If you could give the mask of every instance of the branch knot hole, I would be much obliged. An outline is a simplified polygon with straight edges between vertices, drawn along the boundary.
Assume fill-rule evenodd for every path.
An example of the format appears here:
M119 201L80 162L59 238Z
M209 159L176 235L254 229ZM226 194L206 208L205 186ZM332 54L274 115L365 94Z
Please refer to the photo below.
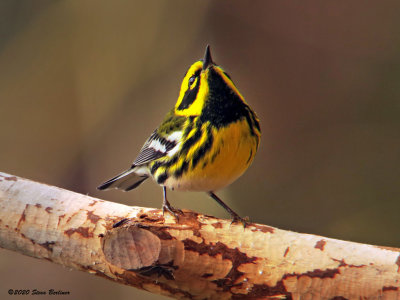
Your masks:
M129 225L131 226L126 226L115 228L106 233L102 239L102 247L106 260L111 264L126 270L137 270L142 268L151 266L158 260L161 249L161 241L154 233L135 225Z

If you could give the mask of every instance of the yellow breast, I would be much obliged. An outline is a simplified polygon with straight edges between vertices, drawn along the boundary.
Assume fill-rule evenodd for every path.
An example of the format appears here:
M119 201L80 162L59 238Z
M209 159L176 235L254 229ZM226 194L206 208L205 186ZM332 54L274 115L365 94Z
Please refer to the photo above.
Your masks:
M226 127L218 129L214 128L212 130L214 143L211 148L203 158L201 158L194 168L189 170L178 178L171 177L164 183L167 187L178 190L209 191L214 191L222 188L230 184L243 174L245 170L249 167L256 153L259 141L259 136L252 134L246 121L242 120L231 124Z

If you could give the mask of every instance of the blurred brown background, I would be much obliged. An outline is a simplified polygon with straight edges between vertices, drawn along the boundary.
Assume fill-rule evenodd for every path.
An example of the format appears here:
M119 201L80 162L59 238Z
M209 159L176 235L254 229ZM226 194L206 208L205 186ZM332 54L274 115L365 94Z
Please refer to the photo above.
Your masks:
M400 175L400 1L304 1L299 4L284 1L140 1L0 1L0 170L9 173L114 201L138 206L161 207L162 190L150 180L130 193L97 191L95 186L129 166L145 140L175 103L182 76L191 63L202 57L206 44L210 44L214 59L229 72L239 89L259 115L263 133L261 146L253 165L242 178L218 194L238 212L254 221L286 229L367 243L399 247ZM70 299L164 299L157 296L113 283L96 277L0 249L0 298L7 297L7 289L58 289L71 291ZM223 217L229 216L203 193L169 193L173 205Z

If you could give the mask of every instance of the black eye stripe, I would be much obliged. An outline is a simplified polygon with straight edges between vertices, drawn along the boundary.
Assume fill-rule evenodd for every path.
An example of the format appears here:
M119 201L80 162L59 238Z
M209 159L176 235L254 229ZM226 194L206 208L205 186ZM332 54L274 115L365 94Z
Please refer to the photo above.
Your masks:
M188 81L189 86L185 93L181 102L177 109L179 110L183 110L188 108L195 100L197 96L199 89L200 84L200 80L196 81L196 86L190 89L189 88L196 78L200 75L202 69L198 69ZM189 81L194 80L191 82Z
M199 85L200 87L199 80L196 85L193 89L187 89L183 97L182 101L179 106L178 109L179 110L187 109L195 100L197 96L199 89Z
M200 81L199 79L196 83L196 86L190 89L188 88L185 93L181 102L177 109L179 110L183 110L188 108L195 100L197 96L199 89L200 85ZM190 78L194 78L193 80L200 75L201 70L199 70ZM190 86L190 79L189 81L189 88Z

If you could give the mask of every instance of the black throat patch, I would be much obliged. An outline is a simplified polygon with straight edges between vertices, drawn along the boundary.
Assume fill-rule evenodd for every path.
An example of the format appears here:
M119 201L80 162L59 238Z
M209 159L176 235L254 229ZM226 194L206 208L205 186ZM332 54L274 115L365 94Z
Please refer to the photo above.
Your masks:
M209 98L206 103L201 117L204 121L209 120L214 126L218 127L225 126L246 116L249 113L246 109L246 105L236 93L231 89L220 75L214 70L210 70L208 79L209 89Z
M254 113L247 104L243 102L239 95L236 94L228 85L225 81L216 71L212 69L209 74L208 80L209 88L209 97L204 107L200 118L202 122L210 121L211 124L217 128L226 126L232 123L240 120L244 118L249 125L251 135L255 135L254 128L260 131L260 127L257 118Z

